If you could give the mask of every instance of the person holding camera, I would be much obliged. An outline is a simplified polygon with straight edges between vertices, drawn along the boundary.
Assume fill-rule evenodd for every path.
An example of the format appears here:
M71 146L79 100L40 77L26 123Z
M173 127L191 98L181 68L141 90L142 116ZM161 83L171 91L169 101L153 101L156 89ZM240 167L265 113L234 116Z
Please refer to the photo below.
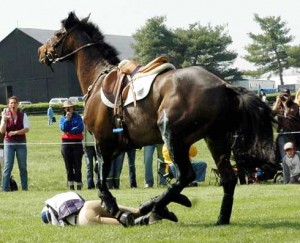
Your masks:
M60 119L59 126L63 133L61 137L62 141L61 150L62 155L64 159L66 171L67 171L67 178L70 190L74 190L74 182L78 183L77 184L77 190L81 190L82 186L82 167L83 147L82 143L84 126L82 118L79 114L74 111L74 104L68 100L63 103L64 114Z
M300 138L299 134L300 130L300 112L299 107L292 99L291 94L289 89L284 89L276 99L272 110L276 112L278 123L278 129L277 127L278 136L276 140L277 162L282 162L283 157L285 156L284 146L287 142L291 142L296 145L296 150L300 150Z
M20 172L21 184L23 192L28 190L28 182L27 159L27 154L26 133L28 133L30 128L29 120L26 114L19 107L19 100L17 96L13 96L8 99L8 107L3 110L2 115L0 126L0 131L4 136L4 166L2 182L2 191L12 191L12 188L10 188L10 183L11 173L13 169L15 156L16 156Z

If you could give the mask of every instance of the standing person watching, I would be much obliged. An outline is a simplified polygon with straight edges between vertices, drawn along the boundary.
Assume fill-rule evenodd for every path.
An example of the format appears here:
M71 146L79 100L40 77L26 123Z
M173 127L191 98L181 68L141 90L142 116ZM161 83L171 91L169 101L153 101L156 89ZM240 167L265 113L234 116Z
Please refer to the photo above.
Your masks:
M285 157L283 159L283 171L284 183L292 183L299 184L300 182L300 153L296 151L293 143L289 142L284 145L284 150L286 153Z
M59 125L61 130L63 131L61 138L62 139L61 152L64 159L66 169L67 173L67 178L70 190L74 190L74 182L78 183L77 184L77 190L82 190L82 164L83 148L82 144L83 134L84 125L81 116L74 111L74 104L68 100L63 103L64 114L60 119Z
M157 158L162 161L164 160L162 153L162 150L163 144L153 144L155 145L150 145L144 146L144 157L145 175L145 188L152 188L154 184L153 167L153 155L156 147L157 154ZM159 184L163 185L164 183L163 178L162 180L159 176Z
M198 182L203 182L205 179L206 173L207 163L203 161L194 160L193 158L195 158L198 152L198 151L195 145L191 145L190 149L189 150L189 155L193 170L194 170L195 174L196 177L194 181L189 184L189 186L198 186ZM174 178L178 179L178 174L177 167L172 161L170 157L170 155L166 145L164 143L162 151L164 159L164 162L168 164L168 167L167 167L165 172L171 172L172 176L174 176Z
M4 138L4 134L0 133L0 183L2 186L2 175L4 167L4 144L3 146ZM1 116L0 121L2 117L3 116Z
M284 89L281 93L276 99L276 101L273 106L273 111L277 111L278 125L278 130L277 128L278 136L276 142L276 148L279 152L280 158L277 162L281 162L285 155L284 146L287 142L292 142L295 144L296 150L300 150L300 134L295 132L300 132L300 114L298 105L292 101L291 94L289 89Z
M95 160L95 165L97 159L95 147L95 143L93 134L91 134L84 126L84 129L83 148L87 169L87 183L88 189L95 189L94 176L94 162Z
M49 108L47 110L48 121L48 125L52 125L53 124L53 120L54 114L53 109L51 105L52 104L49 104Z
M2 113L2 117L0 125L0 132L5 134L4 141L4 167L2 183L2 191L10 191L10 181L11 173L13 168L15 155L16 155L20 172L22 190L27 191L28 189L28 182L27 159L27 155L26 134L29 130L30 126L29 120L26 114L19 109L19 101L17 96L13 96L8 99L8 108L4 109Z

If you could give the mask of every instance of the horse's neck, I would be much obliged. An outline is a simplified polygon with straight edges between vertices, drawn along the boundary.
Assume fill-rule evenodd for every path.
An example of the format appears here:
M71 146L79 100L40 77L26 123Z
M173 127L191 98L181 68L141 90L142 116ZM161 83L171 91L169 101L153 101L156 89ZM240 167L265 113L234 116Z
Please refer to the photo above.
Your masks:
M75 61L76 71L78 79L80 83L81 89L84 95L87 91L90 85L92 85L99 77L102 71L106 70L109 65L104 59L94 60L89 60L86 58L82 57L78 57Z

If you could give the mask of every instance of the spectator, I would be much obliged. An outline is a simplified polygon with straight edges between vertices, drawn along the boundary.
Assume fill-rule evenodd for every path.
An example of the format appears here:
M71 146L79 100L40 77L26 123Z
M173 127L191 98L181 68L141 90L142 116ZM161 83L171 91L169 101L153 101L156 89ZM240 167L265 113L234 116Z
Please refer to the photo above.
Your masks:
M128 159L129 175L129 179L130 187L133 188L137 188L136 175L136 169L135 165L136 151L135 149L131 149L126 152L127 154Z
M120 177L122 170L124 158L124 153L122 153L112 161L110 170L106 180L107 184L107 187L110 189L119 189L120 187Z
M83 148L85 159L86 164L87 168L87 185L88 189L95 189L94 176L94 160L96 166L97 155L96 157L95 143L93 134L91 134L84 126L83 139Z
M289 142L284 145L284 150L286 154L283 159L283 169L284 183L300 183L300 153L298 152L296 152L294 144L290 142Z
M48 121L48 125L52 125L53 124L54 114L53 109L51 105L52 104L49 104L49 108L47 110Z
M67 171L67 178L70 190L74 190L74 181L77 182L77 190L82 190L82 163L83 149L82 145L83 133L82 133L84 128L83 121L80 115L74 111L74 106L72 102L68 100L63 103L64 114L60 119L59 125L61 130L63 131L61 138L62 139L61 152L64 159L66 171Z
M22 112L19 108L19 102L18 97L13 96L8 99L8 108L4 109L2 113L2 117L0 127L0 132L4 134L5 132L4 141L4 168L2 182L2 191L10 191L10 181L11 173L13 168L15 155L16 155L20 172L20 176L21 180L22 190L27 191L28 189L28 182L27 159L26 134L29 130L30 126L29 120L26 114Z
M162 148L163 144L157 144L153 145L148 145L144 147L144 157L145 175L145 187L148 188L149 188L153 187L154 183L153 168L153 156L155 148L156 148L157 154L157 158L162 161L163 161ZM160 178L162 177L159 177L160 181L159 180L159 184L163 185L166 183Z
M2 185L2 175L4 167L4 144L3 146L4 138L4 134L2 133L0 133L0 185ZM0 119L1 121L1 117Z
M119 162L123 166L125 155L127 153L128 160L129 174L129 178L130 188L137 188L136 175L135 159L136 155L136 151L135 149L131 149L127 151L120 154L120 158L119 159L123 161L121 163ZM121 174L121 171L118 173ZM118 181L117 178L116 180ZM115 184L117 184L116 182Z
M259 97L263 102L268 103L266 94L263 89L260 89L259 93Z
M189 154L191 162L192 162L192 166L196 176L196 178L194 181L189 184L189 186L197 186L198 184L198 182L202 182L205 180L207 164L205 163L207 162L191 160L197 155L198 152L197 149L195 145L192 145L189 150ZM166 145L164 145L162 151L165 163L167 163L169 164L169 168L166 168L167 171L170 171L173 176L177 179L177 168L173 163L171 159Z
M42 220L45 224L49 224L60 226L77 225L81 226L102 224L115 225L121 225L119 221L110 214L102 204L100 200L86 201L79 195L74 192L67 192L58 194L51 198L45 201L45 205L41 213ZM147 225L149 222L149 216L142 216L142 213L147 214L152 208L154 205L153 203L151 208L147 204L145 207L135 208L127 207L119 205L120 211L125 212L129 215L128 220L122 221L124 227L135 225ZM172 216L171 212L167 213ZM145 209L148 207L150 209Z
M132 188L136 188L137 186L136 179L135 158L136 153L135 149L132 149L126 152L122 152L118 157L113 160L111 166L110 171L107 178L107 185L109 189L119 189L120 187L120 176L122 171L125 155L125 153L127 153L128 159L129 171L129 175L130 187Z
M300 106L300 89L298 89L295 96L294 102L299 106Z
M278 97L277 95L276 101L273 106L273 110L277 113L278 125L278 136L276 142L277 162L281 162L284 156L285 156L285 152L283 148L287 142L293 142L298 150L300 149L300 137L299 133L294 132L300 132L300 114L298 105L292 101L291 94L289 89L284 89Z

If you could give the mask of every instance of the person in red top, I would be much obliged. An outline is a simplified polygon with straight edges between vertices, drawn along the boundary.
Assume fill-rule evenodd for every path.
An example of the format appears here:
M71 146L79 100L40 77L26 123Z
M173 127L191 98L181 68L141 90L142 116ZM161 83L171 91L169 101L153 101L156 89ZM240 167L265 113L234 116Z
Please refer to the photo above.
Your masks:
M68 183L70 187L70 190L74 190L74 182L78 183L77 184L77 190L81 190L82 186L82 164L83 148L82 143L84 126L82 118L79 114L74 111L74 105L70 100L63 102L64 115L60 118L59 125L63 133L61 137L62 141L61 150L62 155L64 159L66 171L67 171L67 177Z
M28 118L26 114L19 109L19 102L18 97L13 96L8 99L8 108L4 109L2 113L2 117L0 125L0 133L5 134L4 139L4 167L2 183L2 191L11 191L10 185L10 181L11 173L13 168L15 155L16 155L20 172L22 190L27 191L28 189L28 183L27 160L27 155L26 134L29 130L30 126Z

